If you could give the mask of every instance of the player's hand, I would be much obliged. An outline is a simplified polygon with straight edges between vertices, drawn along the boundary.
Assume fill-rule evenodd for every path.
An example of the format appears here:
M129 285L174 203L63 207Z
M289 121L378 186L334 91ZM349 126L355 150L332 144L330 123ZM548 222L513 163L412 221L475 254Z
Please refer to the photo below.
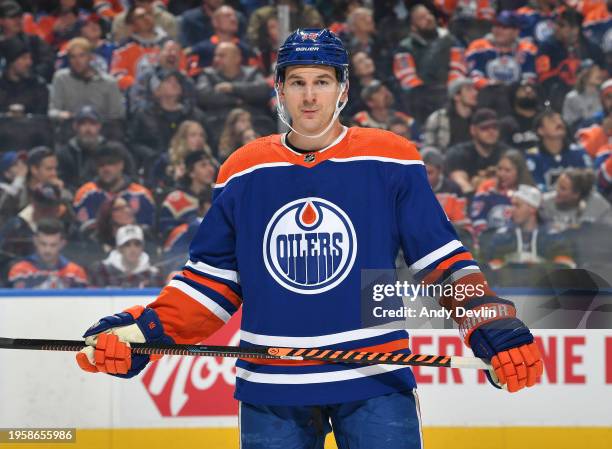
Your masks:
M530 387L536 384L543 372L543 364L539 350L529 329L522 321L516 318L508 318L483 324L474 330L469 338L469 342L475 356L489 360L493 368L492 372L487 372L487 377L492 384L498 388L506 387L509 392L516 392L525 387Z
M83 336L88 346L79 352L76 357L79 367L86 371L94 373L101 372L125 378L133 377L142 371L150 360L159 356L132 354L129 343L136 343L155 342L173 344L173 339L164 333L162 324L154 310L140 306L135 306L123 312L103 318L88 329Z

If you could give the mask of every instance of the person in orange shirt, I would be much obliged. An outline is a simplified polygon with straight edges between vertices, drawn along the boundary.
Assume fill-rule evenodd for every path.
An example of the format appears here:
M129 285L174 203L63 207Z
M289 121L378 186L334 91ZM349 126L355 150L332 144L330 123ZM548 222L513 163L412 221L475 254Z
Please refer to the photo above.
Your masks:
M131 35L124 45L114 51L111 66L111 74L118 78L119 86L123 91L131 86L141 73L156 64L161 47L168 37L162 29L156 26L153 15L142 7L132 7L127 11L126 22L131 30Z

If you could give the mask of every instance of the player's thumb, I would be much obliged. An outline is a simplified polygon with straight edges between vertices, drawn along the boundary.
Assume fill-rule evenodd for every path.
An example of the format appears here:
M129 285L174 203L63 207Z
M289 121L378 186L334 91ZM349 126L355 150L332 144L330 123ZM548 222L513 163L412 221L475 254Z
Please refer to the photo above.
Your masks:
M94 357L95 350L95 346L87 346L76 354L76 360L79 367L85 371L94 373L98 372L95 363L95 355Z

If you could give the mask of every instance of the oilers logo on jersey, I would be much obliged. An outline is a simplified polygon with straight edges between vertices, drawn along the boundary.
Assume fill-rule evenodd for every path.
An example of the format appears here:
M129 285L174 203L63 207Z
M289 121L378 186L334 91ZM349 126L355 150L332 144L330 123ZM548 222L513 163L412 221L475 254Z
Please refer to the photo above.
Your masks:
M332 289L344 280L352 268L356 258L357 246L356 234L352 223L346 213L333 203L320 198L303 198L284 205L273 215L266 228L263 241L263 253L266 268L275 281L290 291L303 294L318 294Z

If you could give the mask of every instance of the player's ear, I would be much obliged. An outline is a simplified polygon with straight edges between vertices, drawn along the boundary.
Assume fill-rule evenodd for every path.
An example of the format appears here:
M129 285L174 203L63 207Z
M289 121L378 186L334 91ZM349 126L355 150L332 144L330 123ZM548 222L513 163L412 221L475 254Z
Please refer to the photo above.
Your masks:
M349 86L349 82L348 80L341 84L341 88L344 88L340 97L340 102L342 103L346 103L348 100Z

